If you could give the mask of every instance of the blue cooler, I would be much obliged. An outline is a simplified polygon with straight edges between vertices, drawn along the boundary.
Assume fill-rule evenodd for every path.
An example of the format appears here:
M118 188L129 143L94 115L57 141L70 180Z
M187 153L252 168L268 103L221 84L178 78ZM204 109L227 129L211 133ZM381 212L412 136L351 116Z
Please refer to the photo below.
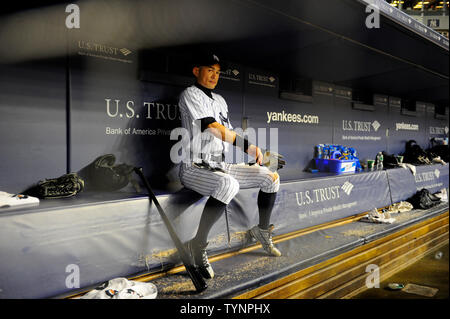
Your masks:
M356 160L329 160L328 166L329 172L332 172L337 174L350 173L355 173L356 169Z
M356 169L356 160L347 160L327 159L315 159L317 169L322 172L329 172L338 174L349 173L355 173Z
M322 172L326 172L328 168L328 162L331 160L327 159L315 159L316 164L316 168L320 171Z

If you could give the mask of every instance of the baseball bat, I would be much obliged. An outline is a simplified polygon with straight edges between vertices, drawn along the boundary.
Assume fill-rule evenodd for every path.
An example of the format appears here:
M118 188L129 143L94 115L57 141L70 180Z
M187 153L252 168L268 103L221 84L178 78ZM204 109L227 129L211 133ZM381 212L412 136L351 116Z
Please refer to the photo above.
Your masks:
M149 194L150 201L153 201L162 219L165 224L172 239L179 253L181 259L197 291L198 292L202 292L207 288L207 284L200 273L198 269L195 265L192 258L185 248L175 231L167 216L164 211L160 205L149 184L145 176L141 167L135 167L134 170L136 174L140 177L143 183Z

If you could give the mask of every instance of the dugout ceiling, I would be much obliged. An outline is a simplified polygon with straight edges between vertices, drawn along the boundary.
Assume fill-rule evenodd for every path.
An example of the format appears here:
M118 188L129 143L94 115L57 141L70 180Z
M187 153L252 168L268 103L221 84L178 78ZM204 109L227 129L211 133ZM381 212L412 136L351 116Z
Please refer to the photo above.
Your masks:
M364 12L367 4L363 1L346 0L342 1L329 0L323 1L238 1L252 6L256 9L254 20L259 21L264 14L271 14L265 30L258 30L250 37L228 41L216 44L222 55L233 61L237 61L242 64L269 69L287 77L297 77L325 81L344 86L390 95L394 95L413 100L422 100L441 105L448 105L448 79L449 75L448 54L448 41L433 41L412 29L402 26L390 16L380 11L380 28L367 28L365 23L369 13ZM397 14L402 14L398 9L393 8ZM428 28L427 33L435 32Z
M66 56L67 52L74 53L68 43L72 38L85 39L115 46L126 46L135 50L161 50L177 55L189 55L201 45L214 46L216 51L227 60L240 64L276 72L285 78L303 78L329 82L339 85L448 106L448 39L437 38L438 34L422 25L413 26L407 23L408 18L395 8L380 7L379 28L368 28L366 24L368 3L385 4L382 0L306 0L300 1L244 0L222 1L217 0L167 1L77 1L81 16L79 29L66 29L64 21L68 14L65 10L66 4L59 1L42 1L39 6L25 11L14 7L3 13L0 21L1 61L8 63L19 63Z

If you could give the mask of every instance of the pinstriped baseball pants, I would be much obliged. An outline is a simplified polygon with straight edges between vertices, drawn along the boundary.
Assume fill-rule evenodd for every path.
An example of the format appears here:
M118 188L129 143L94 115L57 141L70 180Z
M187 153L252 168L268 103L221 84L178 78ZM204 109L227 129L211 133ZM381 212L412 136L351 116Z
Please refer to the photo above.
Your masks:
M224 169L226 173L216 171L212 171L194 166L190 165L182 164L180 171L180 178L181 182L185 187L195 191L204 196L210 196L226 204L228 204L238 192L240 188L244 189L249 188L258 188L267 193L274 193L278 191L280 186L280 180L278 177L274 182L270 175L270 171L267 167L256 165L251 166L243 164L233 164L225 163Z

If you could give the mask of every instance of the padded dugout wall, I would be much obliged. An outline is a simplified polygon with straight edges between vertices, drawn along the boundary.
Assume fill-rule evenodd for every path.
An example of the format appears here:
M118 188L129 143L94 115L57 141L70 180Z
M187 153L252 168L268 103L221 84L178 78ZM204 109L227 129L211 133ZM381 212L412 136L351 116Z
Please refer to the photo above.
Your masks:
M97 157L101 155L111 153L116 156L116 163L124 163L143 167L146 174L152 177L152 181L168 183L165 175L173 166L169 156L171 147L174 143L169 137L171 130L181 125L177 105L176 97L182 89L174 85L167 85L139 80L138 53L134 48L127 49L131 51L125 57L121 52L116 53L118 60L109 60L111 55L97 53L97 57L85 56L77 56L72 59L71 78L72 89L71 118L71 163L74 171L78 171L90 163ZM114 49L118 50L123 46L119 46Z
M41 179L60 176L68 170L78 171L102 154L111 153L116 155L117 161L143 166L147 173L161 190L174 190L180 187L177 177L177 168L170 160L169 154L171 146L177 141L170 141L170 131L180 125L177 103L179 93L193 81L191 77L166 74L166 81L173 79L174 84L168 84L141 71L136 51L132 50L125 62L90 56L80 55L70 58L70 75L66 74L65 64L61 62L18 67L2 66L1 133L2 161L0 185L3 191L18 192ZM278 151L286 157L288 165L280 172L282 180L294 180L305 176L302 172L310 163L314 153L314 145L321 143L332 143L355 147L361 160L375 157L376 153L383 150L393 153L402 153L406 140L415 139L424 149L429 146L429 137L443 138L448 135L448 124L443 120L435 118L432 104L427 103L416 116L403 115L399 106L390 100L389 105L376 105L373 112L352 109L351 89L320 82L314 82L312 102L301 102L278 98L278 85L271 87L255 84L249 85L249 74L271 74L262 70L235 65L225 71L229 74L234 70L238 70L238 76L223 75L222 84L217 90L227 100L232 124L236 128L248 127L265 129L266 145L270 145L270 128L278 128ZM269 120L269 114L311 115L318 119L316 123L286 122L282 115L279 121ZM66 79L70 77L70 105L66 104ZM236 150L227 161L240 159L244 156ZM79 39L74 39L74 45L78 45ZM133 135L133 129L141 130ZM66 155L70 154L68 165Z
M66 173L66 149L67 145L66 128L66 69L65 58L51 62L45 61L19 65L0 65L0 191L15 193L21 192L28 186L43 178L56 177Z
M380 151L387 150L387 142L386 131L389 126L386 120L386 110L378 106L374 107L374 111L359 110L353 108L352 99L352 89L348 88L336 86L334 89L334 98L335 108L334 119L335 119L333 140L334 144L344 145L355 148L361 161L368 159L375 159L375 155Z
M176 169L169 159L168 152L173 142L168 137L168 132L179 125L176 103L181 90L193 80L185 63L192 52L175 48L170 54L155 55L139 61L140 50L133 46L153 47L152 40L160 40L158 31L166 31L178 40L184 21L179 20L168 31L163 20L156 19L154 30L140 14L135 15L135 7L124 1L123 6L110 8L101 3L83 7L83 28L68 31L63 22L67 15L63 7L43 8L42 13L52 11L52 15L35 23L24 24L27 37L17 37L13 25L6 24L5 51L9 59L29 59L28 63L0 66L0 155L0 190L17 193L41 179L59 176L68 171L77 171L102 154L113 152L119 161L143 166L154 181L160 181L158 188L165 190L178 189ZM255 65L232 64L224 73L217 89L229 103L231 120L234 127L279 128L279 151L286 157L288 165L280 172L283 181L306 177L301 171L311 163L314 145L321 143L340 143L357 148L361 159L373 158L378 151L385 150L391 153L403 152L406 140L415 139L426 149L430 137L448 137L448 119L433 118L433 105L426 102L425 116L410 117L402 114L399 108L394 109L389 95L389 114L385 114L385 107L377 105L374 112L354 110L346 93L353 89L325 83L323 92L314 87L311 102L300 102L278 98L283 75L264 68L291 65L292 70L321 81L343 81L342 75L349 78L356 67L358 73L357 80L348 82L370 87L379 83L363 76L380 72L393 78L386 82L386 90L395 82L410 83L414 78L412 69L405 73L392 71L391 67L403 64L396 60L377 60L372 64L365 60L373 56L312 25L337 32L370 44L396 56L388 40L378 42L361 28L366 17L356 4L327 1L329 12L351 17L345 24L337 19L323 19L307 12L322 12L315 1L301 2L288 1L287 7L275 2L270 5L284 13L290 10L294 15L277 15L270 11L234 4L226 5L219 1L200 1L201 6L214 17L219 13L221 18L234 16L235 29L216 45L244 61L250 57ZM351 132L353 137L365 137L369 133L346 130L353 121L371 123L365 127L372 128L375 120L382 126L375 133L379 141L345 140L341 137ZM307 114L318 117L319 123L267 122L267 112L283 112L293 114ZM389 34L400 48L411 44L414 38L405 35L401 28ZM428 61L440 69L445 67L444 53L433 52L438 58ZM188 39L195 43L199 41L200 29L184 30ZM410 61L420 61L421 51L403 50ZM306 17L317 24L292 23L296 14L300 19ZM139 129L148 133L125 136L126 128ZM397 129L397 123L410 124L409 128L418 126L418 130ZM105 26L100 18L111 21L117 14L117 23ZM40 60L46 53L61 57L53 60ZM141 13L156 12L150 3ZM121 134L106 134L107 127L118 130ZM268 33L261 31L268 21L272 24ZM183 16L178 5L173 18ZM92 19L89 14L98 14L100 20ZM379 35L384 29L369 31ZM49 38L52 47L45 51ZM66 51L72 52L67 63ZM37 17L41 13L36 11L31 17ZM273 46L267 46L267 41L273 41ZM127 12L120 16L121 7ZM254 36L249 42L245 36ZM238 150L235 157L242 157ZM310 63L313 56L316 63Z

